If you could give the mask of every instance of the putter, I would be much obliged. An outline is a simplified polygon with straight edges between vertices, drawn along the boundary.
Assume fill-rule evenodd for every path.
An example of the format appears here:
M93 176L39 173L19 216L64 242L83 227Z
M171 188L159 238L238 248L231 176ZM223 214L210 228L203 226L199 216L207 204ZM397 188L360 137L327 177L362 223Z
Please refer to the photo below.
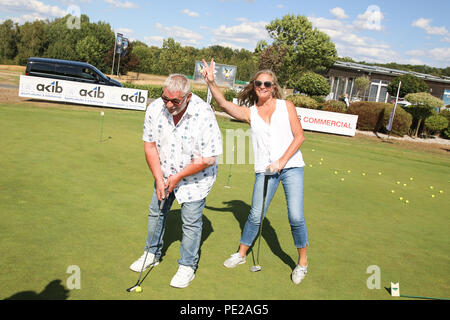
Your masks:
M137 280L136 284L126 290L127 292L131 292L136 290L136 289L140 284L142 274L147 257L148 253L148 250L147 250L139 276L138 280ZM160 204L158 216L158 222L161 215L161 212L165 204L165 202L169 194L168 194L167 190L165 191L166 195L165 198L162 199ZM156 223L153 232L150 242L150 244L152 243L156 230L158 223Z
M267 189L269 177L270 176L266 174L264 178L263 202L262 209L260 225L259 229L258 240L258 246L256 264L250 267L250 271L253 272L257 272L261 271L262 268L259 263L260 243L261 237L262 227L264 216L265 202L267 194Z

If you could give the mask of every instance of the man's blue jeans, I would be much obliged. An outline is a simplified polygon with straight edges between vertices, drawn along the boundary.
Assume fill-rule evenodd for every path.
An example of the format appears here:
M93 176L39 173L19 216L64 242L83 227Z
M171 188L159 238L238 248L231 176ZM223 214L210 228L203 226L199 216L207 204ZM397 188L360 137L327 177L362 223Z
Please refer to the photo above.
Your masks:
M182 237L180 249L181 258L177 261L179 265L188 266L196 270L198 265L199 255L199 251L202 233L202 213L207 199L203 199L198 201L186 202L181 205L182 231ZM161 256L161 250L163 246L163 238L165 230L167 217L176 195L172 192L168 197L160 213L160 203L154 190L152 200L149 207L148 233L145 250L154 254L158 260ZM156 234L153 236L153 231Z
M266 200L264 213L264 217L281 180L284 189L288 212L288 217L294 242L296 248L302 248L309 246L307 229L303 212L304 184L304 167L283 169L280 173L270 176L268 183ZM256 173L252 201L252 206L241 237L240 243L247 246L251 246L259 231L261 219L263 199L264 173Z

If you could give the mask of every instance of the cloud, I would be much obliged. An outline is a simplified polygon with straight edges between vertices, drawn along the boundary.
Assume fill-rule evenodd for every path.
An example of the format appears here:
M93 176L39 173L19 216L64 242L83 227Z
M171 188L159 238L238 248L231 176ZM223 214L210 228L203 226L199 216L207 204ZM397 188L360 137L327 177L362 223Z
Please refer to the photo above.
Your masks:
M405 52L406 55L413 56L425 56L426 54L427 53L423 50L417 49L419 50L410 50Z
M13 0L15 1L7 0L0 0L0 6L2 9L2 11L9 12L18 12L25 15L29 15L33 16L40 15L46 17L60 17L66 14L65 10L62 9L57 6L53 6L45 4L43 2L36 0Z
M447 29L444 26L440 27L434 27L430 25L432 19L420 18L419 19L413 22L412 26L420 28L426 31L427 34L434 35L446 35L449 33Z
M444 66L445 64L447 67L450 60L450 47L446 47L444 48L437 48L429 50L428 53L430 54L431 58L439 62L442 62Z
M337 7L330 10L331 15L332 14L338 19L345 19L349 17L345 12L345 10L339 7Z
M198 33L179 26L164 26L160 23L156 23L156 27L159 32L163 34L167 37L171 37L182 44L184 46L198 46L203 38L203 36Z
M242 23L232 26L228 26L222 25L217 28L212 30L213 35L215 41L228 43L248 48L254 49L256 45L259 40L269 40L269 36L265 27L267 24L267 22L263 21L254 22L250 21L245 18L238 18L237 21Z
M109 0L105 0L103 1L115 7L120 8L127 9L138 8L138 5L129 1L110 0Z
M321 17L308 17L314 27L327 34L335 44L339 56L343 57L348 56L358 61L390 62L400 58L400 55L396 52L388 45L373 38L359 35L360 28L351 23L345 23L344 21L335 19L328 19Z
M357 28L365 30L369 30L380 31L384 28L382 25L382 21L384 18L384 16L379 7L375 5L370 5L367 9L363 14L359 14L354 22L354 24Z
M198 17L200 16L199 13L192 11L189 10L189 9L185 9L181 11L182 13L191 17Z

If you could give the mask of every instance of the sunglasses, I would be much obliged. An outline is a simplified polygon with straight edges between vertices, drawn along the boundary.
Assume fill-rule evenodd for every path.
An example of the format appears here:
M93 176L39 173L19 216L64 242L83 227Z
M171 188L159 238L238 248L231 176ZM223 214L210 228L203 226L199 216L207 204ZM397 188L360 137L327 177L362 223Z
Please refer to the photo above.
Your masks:
M174 105L177 106L183 103L186 97L187 97L187 93L181 100L177 99L169 99L163 95L161 95L161 99L163 100L164 104L166 104L166 106L168 102L170 102Z
M263 85L267 88L271 88L273 84L272 82L268 81L263 82L258 80L254 80L254 83L255 87L261 87Z

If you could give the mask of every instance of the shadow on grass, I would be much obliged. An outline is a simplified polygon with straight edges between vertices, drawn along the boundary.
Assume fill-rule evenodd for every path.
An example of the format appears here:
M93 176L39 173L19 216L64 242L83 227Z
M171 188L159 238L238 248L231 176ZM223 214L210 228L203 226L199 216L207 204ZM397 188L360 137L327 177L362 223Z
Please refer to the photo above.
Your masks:
M263 222L262 231L261 235L265 239L269 246L271 250L276 256L293 270L296 266L296 263L294 261L281 247L275 230L272 226L269 219L268 220L267 215ZM252 207L240 200L224 201L223 203L227 206L221 208L217 208L208 206L205 207L210 210L224 212L232 212L235 218L239 223L242 234L246 222L251 208ZM256 245L256 240L251 249Z
M181 241L182 237L182 232L181 209L171 210L167 216L165 232L163 238L163 244L161 258L164 257L168 249L174 242ZM203 222L202 231L202 235L200 244L199 257L199 262L201 257L201 247L203 243L209 236L214 230L213 230L211 222L204 214L201 222Z
M42 292L37 293L33 291L27 291L19 292L7 298L4 300L64 300L68 299L70 291L61 284L61 280L53 280L48 284Z

